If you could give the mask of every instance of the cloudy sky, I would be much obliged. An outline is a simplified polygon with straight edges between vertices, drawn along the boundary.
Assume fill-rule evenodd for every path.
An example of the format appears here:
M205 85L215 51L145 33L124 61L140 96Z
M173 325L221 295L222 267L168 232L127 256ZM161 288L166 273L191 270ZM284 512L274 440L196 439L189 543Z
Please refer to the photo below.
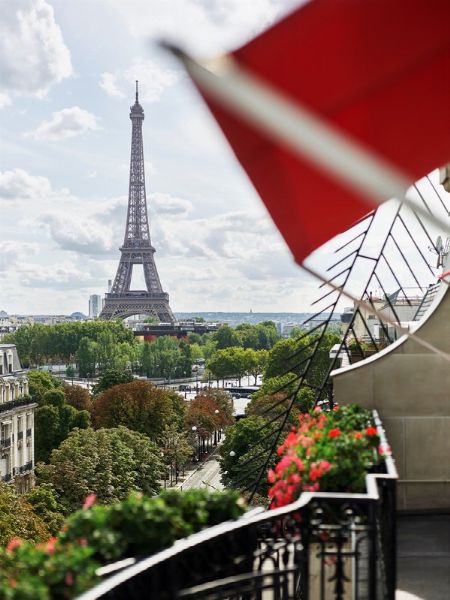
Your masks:
M176 41L198 56L211 57L240 45L299 4L299 0L121 0L0 0L0 308L11 314L86 312L89 293L105 293L108 279L114 278L125 224L130 144L129 107L133 100L135 78L140 80L141 102L145 110L144 141L148 201L158 270L174 311L205 310L305 310L315 287L297 267L210 115L178 64L156 47L153 41L162 37ZM139 287L139 271L134 284Z
M88 295L105 293L108 279L114 279L125 227L131 128L128 109L134 100L134 79L140 79L140 99L145 111L144 145L148 202L158 270L174 311L304 311L317 293L317 285L298 269L252 187L236 161L215 122L178 64L157 47L154 41L162 38L177 42L196 56L208 58L235 48L300 4L301 0L0 0L0 308L11 314L87 312ZM139 272L133 286L141 287Z

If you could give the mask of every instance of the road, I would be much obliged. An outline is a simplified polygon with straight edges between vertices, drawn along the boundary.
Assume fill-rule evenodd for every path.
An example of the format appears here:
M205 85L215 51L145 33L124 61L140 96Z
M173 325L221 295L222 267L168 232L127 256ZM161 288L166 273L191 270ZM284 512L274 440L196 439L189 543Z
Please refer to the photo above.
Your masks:
M180 487L180 489L207 488L219 490L223 490L223 486L220 480L220 468L219 463L213 455L211 458L200 465L183 483Z

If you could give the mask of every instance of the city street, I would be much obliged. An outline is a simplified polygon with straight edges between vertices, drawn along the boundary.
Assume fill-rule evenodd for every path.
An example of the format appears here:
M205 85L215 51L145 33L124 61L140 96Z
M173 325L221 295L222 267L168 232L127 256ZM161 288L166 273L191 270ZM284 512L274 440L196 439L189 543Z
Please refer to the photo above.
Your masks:
M219 463L214 455L200 465L196 470L188 474L184 482L178 484L178 489L183 490L197 488L209 488L213 490L222 490L223 486L220 481L220 468Z

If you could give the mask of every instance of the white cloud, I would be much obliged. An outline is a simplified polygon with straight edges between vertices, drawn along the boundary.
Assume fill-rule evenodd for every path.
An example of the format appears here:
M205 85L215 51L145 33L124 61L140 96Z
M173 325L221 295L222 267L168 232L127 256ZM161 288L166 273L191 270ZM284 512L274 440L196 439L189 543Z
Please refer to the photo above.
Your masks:
M26 137L31 137L37 140L56 141L76 136L88 131L98 129L97 117L85 110L77 106L72 106L53 113L51 119L42 123L33 131L26 133Z
M69 220L66 215L62 215L56 214L44 216L40 222L48 227L50 235L53 241L63 250L84 254L92 255L108 253L114 246L113 235L113 229L109 223L103 225L97 220L89 216L85 217L78 216L74 211Z
M159 101L165 89L174 85L181 77L181 71L176 71L170 68L164 67L159 64L154 60L150 59L135 58L127 69L113 73L102 73L99 85L110 96L118 98L122 98L129 95L129 90L134 88L136 79L139 81L139 101L151 103ZM127 89L127 94L123 91Z
M25 256L36 254L38 250L38 245L33 243L10 241L3 242L0 242L0 272L7 272L17 265L18 261Z
M68 262L61 264L55 264L44 268L39 264L23 266L20 270L21 281L24 286L34 288L57 289L77 289L89 285L92 281L91 275L86 269L80 268Z
M150 205L154 206L157 213L161 215L186 216L192 209L192 203L188 200L172 196L166 193L155 192L149 195L149 201Z
M303 0L254 0L245 2L241 0L172 0L168 2L164 0L129 0L125 3L121 0L110 0L110 4L119 12L131 35L148 39L167 39L176 43L197 55L213 55L235 48L257 34L278 18L300 4Z
M153 60L149 59L135 59L130 67L124 72L124 79L130 83L134 83L137 79L139 82L139 95L142 100L146 102L155 102L160 100L162 94L165 89L174 85L179 79L181 74L177 71L168 68L164 68Z
M125 95L117 86L117 75L109 72L101 73L101 78L99 84L102 89L110 96L114 97L121 98L125 97Z
M53 7L44 0L15 0L11 2L3 0L0 4L0 80L2 89L13 92L41 96L46 94L50 86L71 75L73 71L69 49L65 45L61 31L55 21Z
M1 93L0 91L0 109L5 107L9 105L11 105L11 99L9 95L5 93Z
M52 188L49 180L45 177L31 175L22 169L17 168L9 171L0 172L0 199L8 201L25 200L33 199L36 200L47 198L52 192Z

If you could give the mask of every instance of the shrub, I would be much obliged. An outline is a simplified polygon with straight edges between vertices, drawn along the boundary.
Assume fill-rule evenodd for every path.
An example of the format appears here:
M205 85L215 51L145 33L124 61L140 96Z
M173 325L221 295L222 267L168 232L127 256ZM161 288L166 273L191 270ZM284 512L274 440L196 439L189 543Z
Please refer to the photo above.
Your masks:
M223 521L238 518L244 511L244 505L236 491L212 492L205 490L195 489L184 492L168 491L155 498L134 493L121 502L105 506L97 505L90 507L96 498L92 495L86 499L85 508L69 517L61 533L46 543L36 545L13 538L5 549L0 549L0 598L15 600L50 600L71 598L90 588L98 582L96 571L101 565L128 557L140 557L153 554L172 545L176 540Z

